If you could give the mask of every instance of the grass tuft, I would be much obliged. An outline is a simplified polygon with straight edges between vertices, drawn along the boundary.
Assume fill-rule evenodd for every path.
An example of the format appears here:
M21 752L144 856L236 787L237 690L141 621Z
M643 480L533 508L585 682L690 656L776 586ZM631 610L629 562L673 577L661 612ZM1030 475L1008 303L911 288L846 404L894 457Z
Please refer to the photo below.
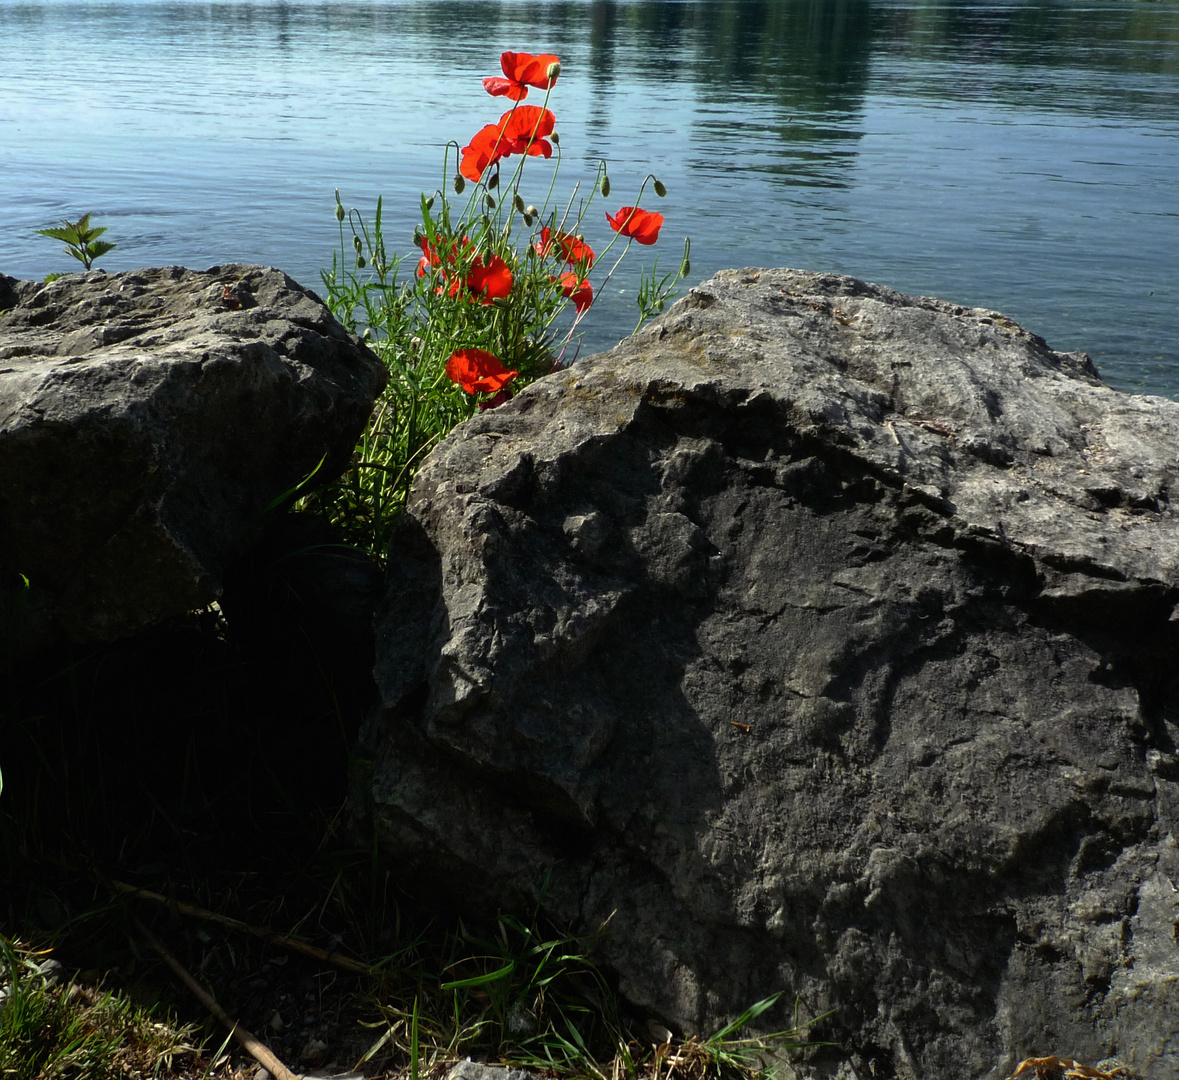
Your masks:
M76 1080L156 1077L175 1076L177 1067L198 1067L202 1047L194 1040L195 1029L158 1016L156 1011L135 1005L126 996L61 980L60 966L23 943L0 937L0 1075L7 1080L48 1080L52 1077L67 1077Z

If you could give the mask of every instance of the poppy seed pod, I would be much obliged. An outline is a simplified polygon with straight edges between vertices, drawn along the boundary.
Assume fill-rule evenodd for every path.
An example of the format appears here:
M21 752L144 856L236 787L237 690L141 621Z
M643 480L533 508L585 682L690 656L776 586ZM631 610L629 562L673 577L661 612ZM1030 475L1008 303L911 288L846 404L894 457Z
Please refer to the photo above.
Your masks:
M661 181L656 178L653 182L653 188L657 196L662 198L666 196L667 192L665 185Z
M456 174L453 181L453 187L456 194L461 194L465 188L466 181L461 174Z

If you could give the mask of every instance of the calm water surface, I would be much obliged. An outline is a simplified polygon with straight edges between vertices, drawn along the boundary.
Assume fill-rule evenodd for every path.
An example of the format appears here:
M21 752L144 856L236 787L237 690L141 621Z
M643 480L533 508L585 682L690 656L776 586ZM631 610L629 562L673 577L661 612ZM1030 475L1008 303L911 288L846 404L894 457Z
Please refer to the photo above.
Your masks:
M0 1L0 272L37 278L72 262L33 231L90 210L119 248L101 261L108 271L171 263L201 268L227 260L272 263L314 288L337 243L332 190L368 212L383 193L388 234L407 252L419 193L442 184L442 147L448 138L463 142L503 110L480 86L504 49L559 53L564 69L551 101L565 153L557 190L591 177L594 158L611 161L611 210L628 201L649 169L667 184L662 262L675 265L684 233L693 236L693 280L729 266L790 266L847 273L905 290L1001 309L1060 348L1087 350L1110 381L1127 390L1179 395L1179 0L955 2L951 0L353 0L263 0L90 3L79 0ZM587 348L607 347L632 328L632 277L617 277L588 317ZM609 231L598 209L585 230L591 242L604 242Z

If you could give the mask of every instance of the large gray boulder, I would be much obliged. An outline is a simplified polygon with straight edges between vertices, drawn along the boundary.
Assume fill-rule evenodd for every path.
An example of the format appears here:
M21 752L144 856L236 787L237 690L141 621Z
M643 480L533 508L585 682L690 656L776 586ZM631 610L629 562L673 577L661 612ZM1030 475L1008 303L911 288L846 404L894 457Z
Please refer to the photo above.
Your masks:
M111 640L216 599L226 567L249 546L269 502L307 477L321 461L320 479L343 470L386 376L378 359L339 325L316 295L273 268L227 265L200 273L173 266L109 275L97 272L66 276L50 284L0 277L0 615L21 605L19 633L24 643L45 641L62 632L76 640Z
M558 923L592 930L614 913L601 949L630 1001L684 1030L705 1031L779 989L808 1016L834 1010L814 1034L837 1042L800 1063L802 1076L1000 1078L1024 1057L1056 1054L1092 1065L1113 1055L1149 1078L1179 1075L1179 851L1179 622L1179 530L1169 498L1179 467L1179 403L1109 390L1082 354L1059 353L1003 316L829 275L753 269L724 272L687 294L658 324L460 426L422 466L391 566L386 601L377 621L377 678L384 704L362 733L373 759L372 806L382 845L410 882L459 904L514 906L540 898Z

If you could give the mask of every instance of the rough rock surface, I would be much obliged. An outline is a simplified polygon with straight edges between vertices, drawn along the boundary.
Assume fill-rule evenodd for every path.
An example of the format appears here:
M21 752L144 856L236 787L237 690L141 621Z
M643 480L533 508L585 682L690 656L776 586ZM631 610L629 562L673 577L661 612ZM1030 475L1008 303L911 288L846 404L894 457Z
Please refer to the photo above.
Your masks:
M602 948L629 999L682 1028L705 1030L778 989L810 1015L834 1010L814 1034L838 1042L801 1063L803 1076L1004 1078L1024 1056L1057 1054L1093 1065L1114 1056L1147 1078L1179 1075L1179 829L1179 622L1179 529L1169 497L1177 475L1179 404L1107 389L1082 354L1060 354L1003 316L828 275L750 270L723 272L682 298L658 324L466 423L435 451L420 472L378 620L377 677L384 705L363 733L373 755L373 812L393 864L458 901L516 905L539 894L556 921L592 929L615 912Z
M257 531L259 515L275 497L299 483L325 458L319 476L330 476L344 467L386 376L380 361L342 328L316 296L273 268L229 265L197 273L176 266L109 275L98 272L68 276L47 285L0 276L0 576L0 600L12 607L20 574L30 581L22 632L33 640L63 630L76 640L109 640L216 598L227 563L243 552Z

